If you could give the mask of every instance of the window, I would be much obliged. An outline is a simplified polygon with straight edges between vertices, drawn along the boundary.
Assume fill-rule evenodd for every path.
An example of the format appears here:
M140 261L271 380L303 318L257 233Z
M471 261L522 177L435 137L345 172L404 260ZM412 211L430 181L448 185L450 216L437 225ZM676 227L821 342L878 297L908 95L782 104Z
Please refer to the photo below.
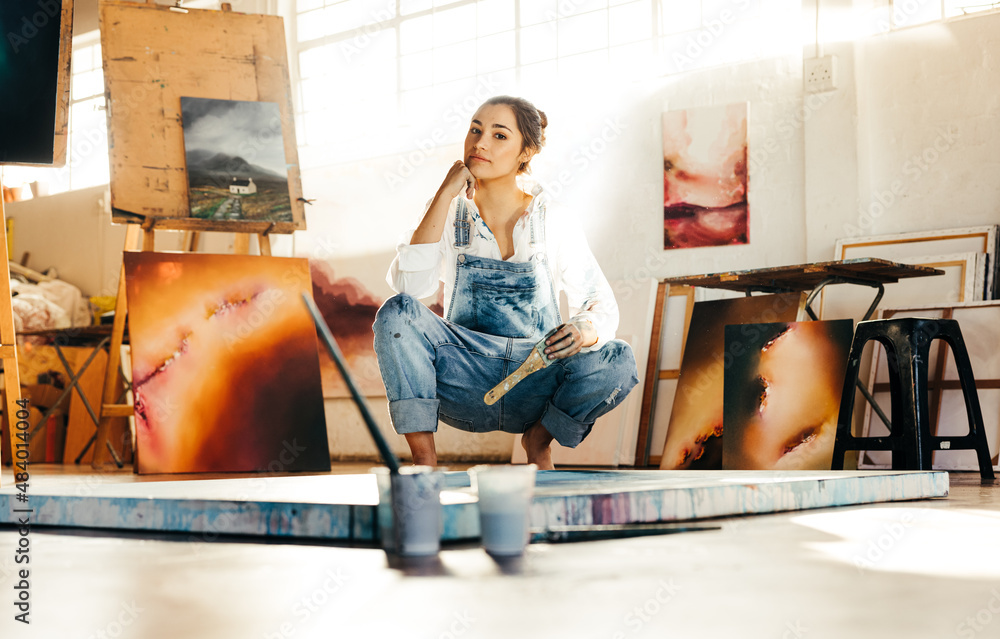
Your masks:
M293 75L297 75L297 130L303 167L405 152L415 166L430 148L459 140L475 107L487 97L501 93L523 94L549 106L561 98L558 84L603 82L607 86L764 56L800 53L798 0L296 0L294 11Z
M870 14L868 33L884 33L893 29L909 27L949 18L958 17L995 9L1000 7L1000 2L990 2L986 0L873 0L873 7Z
M68 144L66 166L56 168L5 167L4 182L9 185L19 185L36 181L44 185L42 192L56 193L109 183L109 167L103 75L100 43L98 33L94 33L74 38L73 45L68 124Z

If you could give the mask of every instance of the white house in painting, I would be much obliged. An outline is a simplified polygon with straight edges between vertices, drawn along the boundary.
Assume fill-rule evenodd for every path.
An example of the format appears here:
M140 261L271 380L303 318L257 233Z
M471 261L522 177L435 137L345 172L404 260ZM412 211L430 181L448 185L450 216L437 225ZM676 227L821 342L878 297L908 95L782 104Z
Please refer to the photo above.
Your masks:
M243 179L234 177L230 186L230 190L231 194L248 195L256 194L257 190L257 186L254 182L252 178Z

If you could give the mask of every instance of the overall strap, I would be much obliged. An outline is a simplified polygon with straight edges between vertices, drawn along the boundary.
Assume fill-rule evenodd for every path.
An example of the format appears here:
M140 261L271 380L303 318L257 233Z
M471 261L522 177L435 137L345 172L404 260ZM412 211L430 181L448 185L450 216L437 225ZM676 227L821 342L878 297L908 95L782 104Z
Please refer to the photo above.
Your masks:
M530 246L534 247L540 244L544 250L545 244L545 218L546 210L544 202L538 202L536 213L532 217L530 232Z
M464 197L458 196L457 213L455 224L455 248L467 248L470 244L470 223L468 219L468 210Z

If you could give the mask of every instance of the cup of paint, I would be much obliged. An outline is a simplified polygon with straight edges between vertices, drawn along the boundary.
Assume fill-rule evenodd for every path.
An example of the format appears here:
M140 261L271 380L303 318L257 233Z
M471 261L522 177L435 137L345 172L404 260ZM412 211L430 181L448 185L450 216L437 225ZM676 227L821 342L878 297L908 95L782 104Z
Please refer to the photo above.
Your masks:
M480 465L469 469L472 486L478 497L482 544L487 553L497 556L515 556L523 554L529 535L529 514L534 492L536 464L522 465Z
M392 475L387 468L373 468L378 487L379 503L377 510L377 520L381 544L386 551L405 556L424 556L436 554L439 550L442 525L442 511L440 501L440 492L443 481L442 473L429 466L410 466L401 468L399 474Z

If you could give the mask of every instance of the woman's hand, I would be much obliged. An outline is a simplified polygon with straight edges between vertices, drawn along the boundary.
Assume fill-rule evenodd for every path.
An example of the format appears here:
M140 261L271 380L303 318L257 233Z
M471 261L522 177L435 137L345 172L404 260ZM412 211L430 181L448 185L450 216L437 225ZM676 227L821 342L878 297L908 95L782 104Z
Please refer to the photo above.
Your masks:
M449 201L461 193L464 188L467 198L472 199L475 192L476 180L467 167L462 161L456 161L450 169L439 191Z
M551 359L564 359L576 354L584 347L594 345L598 339L596 330L591 322L586 320L580 320L566 323L557 328L556 332L546 340L545 352Z
M456 161L452 166L420 223L411 237L410 243L413 245L439 242L447 221L447 217L451 201L464 190L469 200L474 196L476 180L462 161Z

